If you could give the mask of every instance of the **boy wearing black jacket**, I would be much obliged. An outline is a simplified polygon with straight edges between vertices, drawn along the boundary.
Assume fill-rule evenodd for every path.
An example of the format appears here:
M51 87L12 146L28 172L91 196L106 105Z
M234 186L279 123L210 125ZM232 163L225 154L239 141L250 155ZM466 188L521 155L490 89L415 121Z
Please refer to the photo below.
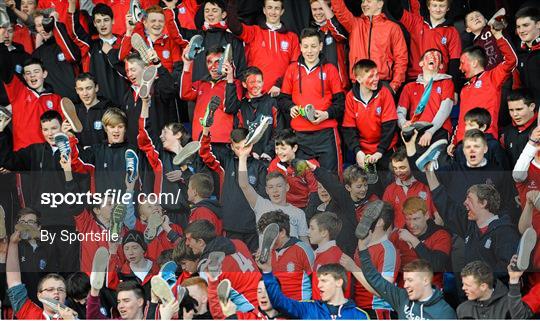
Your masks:
M246 89L245 97L240 100L238 99L237 88L232 73L232 69L228 68L225 104L225 109L237 113L237 117L234 121L234 128L250 128L250 123L259 122L262 116L271 117L273 122L265 131L261 139L253 147L252 155L257 159L264 159L270 162L275 155L274 142L274 134L277 129L278 122L277 101L272 97L266 93L261 92L264 84L262 71L258 67L249 66L241 77L242 87Z
M210 131L208 127L203 127L199 154L207 166L218 174L220 178L220 185L223 220L223 228L229 238L242 240L248 247L252 251L256 251L258 247L258 235L256 231L255 215L238 184L237 178L238 174L238 156L239 152L245 149L251 149L252 145L245 146L248 130L243 128L235 129L230 133L232 151L228 150L222 155L217 155L212 152L212 148L210 144ZM247 163L249 183L256 189L258 194L266 196L265 186L266 178L266 167L261 161L249 156Z
M435 172L437 177L448 192L448 197L457 203L461 203L466 197L466 190L473 185L478 184L487 184L494 185L500 194L502 207L500 213L501 216L508 215L512 217L517 214L517 205L514 198L517 193L513 184L508 184L511 180L510 173L505 172L502 167L489 161L485 156L488 151L488 147L484 133L478 129L472 129L467 131L463 140L466 163L463 164L457 161L449 160L447 164L443 164L435 166ZM419 171L415 173L415 177L426 185L427 183L426 176L421 172L424 171L430 157L426 157L435 153L433 151L435 145L432 145L424 155L419 158L416 152L415 140L418 135L416 130L410 141L404 143L406 147L408 159L411 164L415 163ZM437 162L431 162L431 166ZM438 205L437 208L440 212Z
M500 194L494 186L489 184L476 184L467 189L465 202L461 203L453 200L445 186L440 183L434 171L428 166L426 173L429 186L432 192L433 198L446 227L451 231L465 240L466 263L478 260L485 261L499 278L507 278L507 264L516 252L520 237L515 225L510 222L510 217L497 215L501 201Z
M63 232L75 233L74 217L83 210L82 205L73 204L69 205L65 203L53 205L51 199L52 193L73 194L81 192L78 182L70 171L65 170L61 160L63 156L55 142L55 135L61 133L61 125L62 119L59 113L55 111L47 111L40 117L42 134L47 142L32 144L13 153L11 146L11 136L4 128L0 128L0 167L13 171L24 171L29 173L31 185L31 198L26 202L30 207L40 212L41 216L40 222L43 229L48 231L47 236L54 232L58 236ZM58 240L53 246L58 260L51 263L56 270L67 271L79 271L78 248L78 243L63 242Z

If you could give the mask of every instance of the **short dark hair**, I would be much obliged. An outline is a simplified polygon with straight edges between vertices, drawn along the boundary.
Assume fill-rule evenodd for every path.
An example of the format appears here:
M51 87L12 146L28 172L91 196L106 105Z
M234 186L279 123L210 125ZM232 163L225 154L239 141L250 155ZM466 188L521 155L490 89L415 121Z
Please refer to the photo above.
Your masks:
M529 7L524 7L518 10L515 15L516 20L521 18L525 18L528 17L536 23L536 22L540 21L540 8L532 6L527 6Z
M257 67L255 66L250 66L245 69L241 76L241 80L242 82L246 82L248 77L252 75L259 75L264 78L262 71Z
M368 59L361 59L354 64L353 68L353 72L355 76L358 76L360 72L365 72L377 68L377 64L372 60Z
M523 100L524 104L528 106L529 106L533 103L535 103L534 97L528 89L520 88L522 89L517 89L513 90L508 94L507 99L508 102L513 101L518 101Z
M221 46L219 46L215 45L217 46L212 46L209 48L208 49L206 53L206 57L207 57L212 54L223 54L224 52L224 48Z
M209 198L212 194L214 187L213 179L211 175L204 173L196 173L190 177L189 181L192 185L192 188L198 193L200 197L205 198Z
M478 127L486 126L486 130L490 127L492 120L491 115L488 110L482 107L475 107L467 112L464 116L464 120L467 121L471 121L475 122L480 126Z
M107 5L103 3L98 3L94 8L92 11L92 19L95 20L97 14L108 16L112 19L114 19L114 15L113 11L110 6Z
M97 86L97 81L95 77L95 76L90 73L86 72L82 72L84 73L80 73L75 79L75 82L80 81L90 80L93 81ZM97 5L101 5L101 2L100 4Z
M190 234L193 239L200 239L204 240L207 244L213 240L217 237L215 226L207 220L201 219L203 220L196 220L192 222L186 227L185 231L185 235Z
M172 257L173 261L179 265L180 265L182 260L196 261L198 260L198 256L194 254L191 248L186 245L186 239L184 238L180 238L180 239L174 248L172 253Z
M83 272L75 272L68 277L66 281L66 293L68 297L77 300L81 300L87 297L91 287L89 278L87 274Z
M332 263L330 264L326 264L322 265L318 268L316 272L318 277L322 275L327 275L327 274L331 275L334 279L339 280L343 280L342 290L343 289L344 291L347 287L347 282L348 278L347 276L347 272L343 266L337 263Z
M353 164L346 168L344 172L343 173L344 184L350 186L357 181L360 180L367 182L367 175L364 169L362 168L357 164Z
M484 68L487 65L488 59L486 52L484 48L479 46L470 46L472 47L465 48L462 52L462 54L467 54L471 57L478 60L480 65Z
M226 3L222 0L204 0L202 6L200 6L204 9L205 5L209 3L219 7L222 11L226 11L227 7Z
M21 208L17 213L17 217L18 219L25 215L27 215L32 214L36 216L38 220L38 222L41 217L41 214L37 211L31 208L27 207L23 208ZM39 222L38 223L39 225Z
M464 143L465 141L466 140L471 139L475 140L477 139L481 139L486 146L487 144L487 140L485 136L485 133L478 129L471 129L466 131L463 140Z
M321 35L321 33L317 30L314 28L304 28L301 32L299 38L301 42L304 38L315 37L317 38L319 42L322 42Z
M120 282L117 288L116 292L117 294L124 291L133 291L137 299L144 299L144 289L138 282L129 280L131 281L124 281Z
M471 193L475 194L480 202L486 202L486 208L489 212L494 214L498 211L500 207L501 199L500 194L494 185L488 184L477 184L472 186L467 190L467 194Z
M282 9L284 9L283 4L284 6L284 0L273 0L271 1L280 2L282 5ZM265 5L268 0L264 0L264 5Z
M292 147L297 146L298 146L298 138L296 134L290 129L285 129L278 132L277 133L275 137L275 145L287 145Z
M43 123L57 119L60 124L62 124L62 117L58 111L54 110L47 110L49 111L45 111L40 117L40 123Z
M494 277L493 272L489 265L482 261L479 260L468 263L462 270L461 273L461 277L473 276L480 286L480 284L486 283L491 290L494 286Z
M259 233L263 233L266 227L272 223L278 224L280 231L285 230L287 236L291 235L290 234L290 220L289 216L280 210L270 211L263 214L260 218L257 224L257 228Z
M166 249L168 250L163 250L159 255L156 261L157 265L161 267L162 266L166 263L172 260L172 257L173 249Z
M332 212L321 212L314 215L311 219L311 221L316 221L317 227L318 225L319 230L324 230L328 231L330 240L335 240L339 234L342 228L342 221L340 217L336 214Z
M247 128L236 128L231 131L230 136L231 141L235 143L238 143L247 138L249 132Z
M170 129L173 133L175 135L179 133L181 133L180 144L182 146L184 146L191 141L191 136L182 123L176 122L169 122L171 123L167 123L164 127Z
M407 159L407 155L406 150L404 147L400 147L394 152L390 158L391 161L402 161Z
M37 58L32 57L25 60L22 67L23 67L23 69L28 66L37 64L38 65L42 68L43 71L46 71L46 69L42 60Z
M383 202L383 205L379 219L382 219L384 223L383 228L385 230L386 230L393 225L394 221L394 210L393 206L389 203L387 202ZM377 222L373 223L376 224L376 223Z

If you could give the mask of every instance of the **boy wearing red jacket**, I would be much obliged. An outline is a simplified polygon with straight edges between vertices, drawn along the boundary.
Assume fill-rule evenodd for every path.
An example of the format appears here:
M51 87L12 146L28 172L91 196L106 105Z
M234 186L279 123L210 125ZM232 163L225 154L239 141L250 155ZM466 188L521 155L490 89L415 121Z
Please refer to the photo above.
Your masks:
M420 14L406 10L405 11L400 0L390 0L387 6L393 17L403 24L409 33L411 38L410 48L411 52L407 74L407 79L412 80L416 78L422 71L420 63L426 51L433 48L439 50L442 56L441 65L441 73L448 73L458 80L459 72L459 59L461 52L461 41L459 33L452 23L446 19L446 15L452 5L452 0L427 0L427 6L429 13L429 19L425 19ZM411 0L416 7L420 7L418 0Z
M487 62L487 57L485 51L479 47L472 47L465 49L460 59L460 69L468 80L462 89L460 95L460 110L457 128L451 145L448 146L448 151L452 153L456 146L463 138L465 131L465 122L464 117L467 112L472 109L477 107L480 101L483 108L489 111L493 120L499 120L499 113L502 87L504 83L510 76L512 72L517 65L517 57L508 40L503 36L502 31L492 28L492 34L497 40L497 45L503 54L504 61L492 69L487 71L485 69ZM486 132L498 139L498 125L495 121Z
M315 256L313 267L314 271L317 271L322 265L331 264L338 264L343 253L341 249L336 244L335 240L341 230L342 222L337 214L330 212L322 212L314 215L310 221L309 226L309 240L312 245L316 245L317 247L314 252ZM312 300L321 300L321 294L318 285L318 278L314 277L312 280ZM346 298L350 298L350 286L348 286L344 292ZM350 273L347 273L348 277L347 284L351 285L351 278Z
M265 0L263 10L266 20L264 24L251 26L240 23L237 14L236 0L229 0L227 11L227 24L232 33L239 37L246 45L247 66L255 66L262 70L264 81L263 91L270 94L273 98L280 94L282 81L286 70L290 63L297 60L300 53L298 43L298 37L294 32L288 31L282 23L281 18L284 13L284 0Z
M373 60L363 59L355 63L353 69L356 79L352 89L347 93L345 104L345 114L343 120L343 135L348 148L355 153L357 164L363 168L366 163L375 164L382 164L381 168L386 168L385 164L388 164L390 154L397 141L396 129L397 125L397 117L395 105L392 94L388 88L380 85L377 66Z
M230 133L233 129L234 115L237 111L229 110L224 104L227 81L225 75L220 74L218 70L219 63L225 49L219 47L211 48L206 53L206 63L210 76L197 81L192 82L193 60L189 60L188 55L190 47L187 46L182 57L184 65L180 82L180 98L189 101L195 101L195 107L192 125L192 136L194 140L200 137L202 130L201 120L207 111L207 107L215 95L220 98L219 105L214 115L214 123L210 126L212 134L211 141L215 147L221 145L223 148L225 144L230 142ZM240 85L236 80L237 89L237 93L242 93ZM238 99L242 98L239 94Z
M210 199L211 196L214 189L214 185L212 177L208 174L204 173L196 173L190 177L187 191L188 197L188 201L192 203L192 209L188 219L188 223L198 220L207 220L214 225L217 236L223 236L223 225L221 219L221 205L219 201Z
M407 46L402 32L399 25L387 18L382 12L384 4L383 0L362 1L361 7L363 12L362 16L356 17L349 11L345 4L344 0L332 0L332 8L339 21L349 34L349 40L350 54L349 52L350 77L353 82L357 79L353 69L354 64L361 59L370 59L375 61L380 77L382 81L388 82L394 93L396 92L404 81L407 68L408 56Z
M285 74L281 90L282 92L280 103L282 110L286 113L290 113L292 129L296 131L300 148L306 148L306 154L313 154L323 168L341 173L342 164L339 135L337 131L337 124L343 113L343 106L344 96L338 70L335 66L327 62L320 55L323 45L317 30L310 28L305 28L301 34L301 49L302 55L297 62L290 64ZM313 114L304 113L307 105L312 105Z

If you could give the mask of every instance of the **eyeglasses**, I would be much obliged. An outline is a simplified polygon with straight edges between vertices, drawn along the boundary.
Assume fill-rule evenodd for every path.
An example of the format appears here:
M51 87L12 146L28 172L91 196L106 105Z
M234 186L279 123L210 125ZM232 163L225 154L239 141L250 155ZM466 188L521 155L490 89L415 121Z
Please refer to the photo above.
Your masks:
M66 291L66 289L62 287L54 288L55 287L51 287L49 288L43 289L39 292L52 292L56 291L60 293L65 293Z
M21 224L32 225L36 225L37 223L37 221L35 220L18 220L18 223Z

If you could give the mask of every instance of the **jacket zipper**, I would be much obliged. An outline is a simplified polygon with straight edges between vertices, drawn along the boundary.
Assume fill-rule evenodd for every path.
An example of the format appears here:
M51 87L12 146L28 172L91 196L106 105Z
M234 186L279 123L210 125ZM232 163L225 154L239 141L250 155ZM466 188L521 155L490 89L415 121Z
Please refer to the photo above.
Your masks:
M369 18L368 16L370 23L370 27L368 41L368 58L371 59L371 54L370 50L371 44L372 30L373 24L371 15Z

